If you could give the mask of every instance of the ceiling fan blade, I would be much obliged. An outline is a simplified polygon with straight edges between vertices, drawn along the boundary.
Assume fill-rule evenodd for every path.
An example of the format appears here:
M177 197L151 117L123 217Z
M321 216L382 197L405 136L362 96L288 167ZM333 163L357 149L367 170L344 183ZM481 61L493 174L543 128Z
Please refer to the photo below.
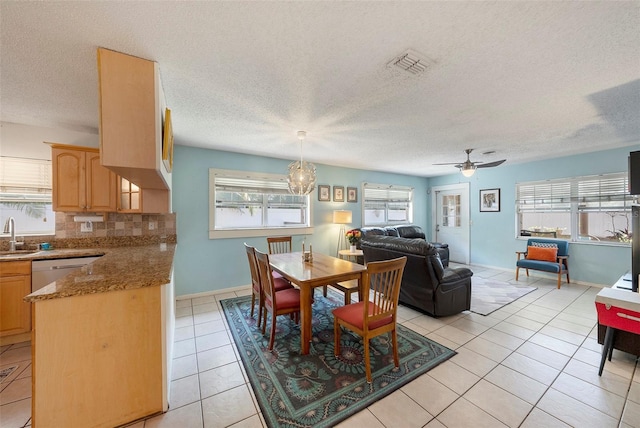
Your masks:
M450 163L435 163L431 165L456 165L460 163L458 162L452 162Z
M504 160L494 161L495 162L482 163L476 162L476 167L479 168L484 168L495 167L500 165L506 161L506 159L502 159Z

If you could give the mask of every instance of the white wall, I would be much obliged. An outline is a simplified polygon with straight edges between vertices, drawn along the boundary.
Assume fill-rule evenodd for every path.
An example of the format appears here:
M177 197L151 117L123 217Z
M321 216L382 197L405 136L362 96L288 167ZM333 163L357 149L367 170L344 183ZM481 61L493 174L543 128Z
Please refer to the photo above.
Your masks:
M92 133L74 131L57 128L52 128L32 126L7 122L0 122L0 156L18 157L38 159L51 159L51 147L43 142L57 143L99 148L99 135Z

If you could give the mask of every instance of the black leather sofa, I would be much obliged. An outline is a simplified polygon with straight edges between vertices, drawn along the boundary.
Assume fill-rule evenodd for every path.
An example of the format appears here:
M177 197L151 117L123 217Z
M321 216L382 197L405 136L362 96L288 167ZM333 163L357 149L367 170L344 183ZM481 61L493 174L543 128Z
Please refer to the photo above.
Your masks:
M370 235L391 236L409 239L414 239L419 238L425 240L426 236L421 227L413 225L397 225L399 226L376 227L369 227L361 228L362 237ZM440 256L443 267L448 267L449 263L449 248L448 244L444 243L433 242L432 245L435 246Z
M438 250L435 246L420 238L411 239L377 234L367 234L362 237L360 242L364 255L365 262L393 259L398 257L407 256L407 262L404 270L399 300L403 304L418 309L436 317L452 315L470 309L471 297L471 279L473 272L467 268L452 269L443 267Z

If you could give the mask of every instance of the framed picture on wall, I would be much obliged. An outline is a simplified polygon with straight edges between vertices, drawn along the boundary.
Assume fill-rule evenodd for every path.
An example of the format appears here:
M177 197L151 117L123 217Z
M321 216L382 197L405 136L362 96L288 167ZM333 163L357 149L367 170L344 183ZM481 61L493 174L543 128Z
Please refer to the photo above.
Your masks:
M330 193L330 186L328 185L318 185L318 200L321 201L329 201L331 200Z
M347 202L357 202L357 188L355 187L347 187Z
M480 212L500 212L500 189L484 189L480 191Z
M333 201L336 202L344 202L344 186L333 186Z

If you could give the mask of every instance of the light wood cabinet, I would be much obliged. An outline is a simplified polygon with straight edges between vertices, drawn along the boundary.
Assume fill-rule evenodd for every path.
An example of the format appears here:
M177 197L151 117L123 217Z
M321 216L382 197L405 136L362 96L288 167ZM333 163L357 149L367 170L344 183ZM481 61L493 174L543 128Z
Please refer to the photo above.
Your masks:
M170 379L173 337L173 288L171 283L161 286L147 287L36 301L34 305L33 362L33 412L32 427L111 427L126 424L134 420L167 410Z
M102 165L122 176L144 189L168 190L171 186L171 175L162 162L163 115L165 110L164 101L157 63L144 59L106 49L99 48L97 52L100 106L100 149Z
M125 178L118 176L118 212L127 213L165 213L169 211L169 192L165 190L155 189L142 189Z
M64 212L116 212L116 174L100 165L100 153L97 149L75 146L52 144L53 198L53 210Z
M31 331L31 304L23 300L24 297L31 293L31 261L16 261L14 262L0 262L0 337L3 337L27 332Z

